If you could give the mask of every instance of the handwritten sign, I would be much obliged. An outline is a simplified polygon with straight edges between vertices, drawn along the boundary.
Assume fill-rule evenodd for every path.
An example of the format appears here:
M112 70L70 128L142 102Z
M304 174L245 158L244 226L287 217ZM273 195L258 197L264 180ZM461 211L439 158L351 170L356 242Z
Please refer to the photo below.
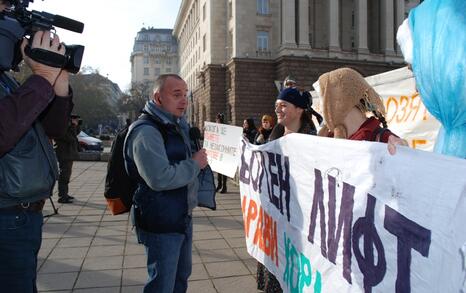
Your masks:
M204 133L204 142L203 146L207 151L208 159L210 167L216 172L220 173L233 178L237 169L239 158L239 142L242 135L242 128L228 125L209 122L205 122Z

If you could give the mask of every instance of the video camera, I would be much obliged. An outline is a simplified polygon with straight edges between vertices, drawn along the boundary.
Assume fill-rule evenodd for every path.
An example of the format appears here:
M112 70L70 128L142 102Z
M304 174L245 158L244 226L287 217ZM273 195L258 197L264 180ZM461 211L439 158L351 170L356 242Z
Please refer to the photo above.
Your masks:
M58 15L33 10L28 12L27 8L33 0L5 0L11 4L11 8L7 9L0 14L0 71L18 70L18 65L22 59L20 46L24 36L29 36L31 44L34 33L41 30L55 31L54 26L82 34L84 28L84 24L78 21ZM71 73L76 73L79 71L84 51L84 46L80 45L65 45L65 56L50 51L38 48L31 48L29 43L25 48L25 54L37 62L50 66L64 69Z

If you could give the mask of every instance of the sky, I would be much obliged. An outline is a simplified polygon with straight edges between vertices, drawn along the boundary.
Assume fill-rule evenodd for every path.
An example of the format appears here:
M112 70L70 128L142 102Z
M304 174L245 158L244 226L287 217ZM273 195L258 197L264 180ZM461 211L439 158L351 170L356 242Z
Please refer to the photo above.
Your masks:
M131 80L130 57L136 35L142 27L173 28L178 12L182 0L60 0L36 0L29 6L28 10L42 11L67 17L85 23L84 32L80 34L56 28L61 41L67 44L78 44L86 46L82 66L89 66L99 70L100 74L107 77L112 81L118 84L122 91L128 90Z

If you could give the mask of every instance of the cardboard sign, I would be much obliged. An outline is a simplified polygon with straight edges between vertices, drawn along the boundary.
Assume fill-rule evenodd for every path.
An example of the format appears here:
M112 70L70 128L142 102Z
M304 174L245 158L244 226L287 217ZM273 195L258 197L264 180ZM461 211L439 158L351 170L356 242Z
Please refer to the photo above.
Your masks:
M204 133L204 141L203 146L207 151L207 153L209 164L213 171L223 174L229 177L233 178L237 170L239 157L239 141L242 136L243 131L241 127L232 126L228 125L209 122L205 122Z

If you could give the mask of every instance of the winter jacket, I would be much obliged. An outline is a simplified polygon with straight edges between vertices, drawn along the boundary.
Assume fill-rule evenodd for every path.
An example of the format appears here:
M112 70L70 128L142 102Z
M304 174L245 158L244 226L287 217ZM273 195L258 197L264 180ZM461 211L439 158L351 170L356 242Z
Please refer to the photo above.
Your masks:
M198 165L192 158L191 144L189 138L189 126L184 118L178 118L163 110L151 101L146 104L144 111L160 122L158 123L165 126L162 131L155 127L147 124L137 127L127 135L125 145L125 159L129 164L128 170L133 177L135 172L142 179L134 196L134 205L136 217L136 222L142 229L157 233L174 232L183 232L184 226L191 214L193 208L197 205L198 177L200 170Z

